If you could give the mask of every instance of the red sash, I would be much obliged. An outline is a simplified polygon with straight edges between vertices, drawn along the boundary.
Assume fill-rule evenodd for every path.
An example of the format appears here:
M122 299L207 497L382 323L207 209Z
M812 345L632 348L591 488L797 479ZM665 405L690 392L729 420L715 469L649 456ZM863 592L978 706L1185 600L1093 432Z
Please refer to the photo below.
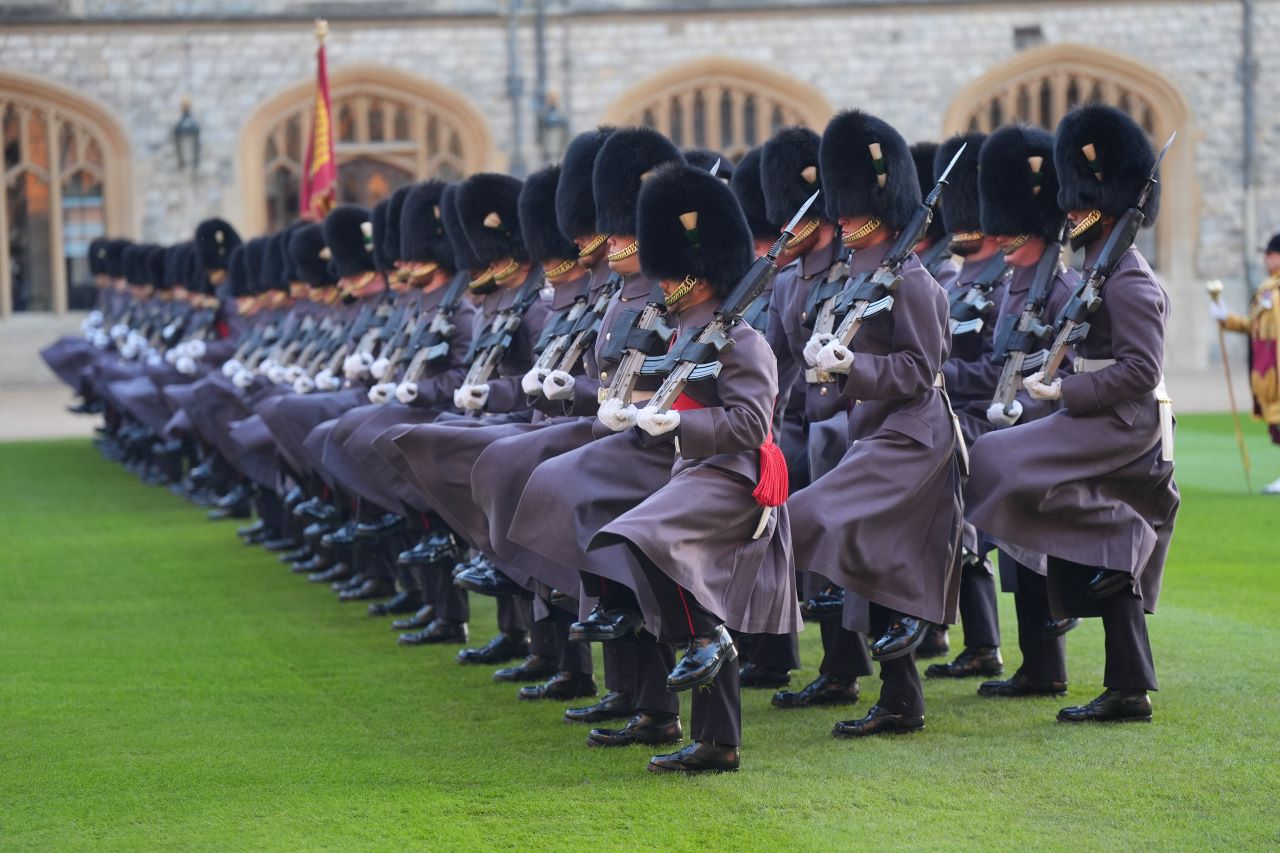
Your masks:
M771 428L765 442L759 449L760 474L757 485L752 494L757 503L763 507L776 507L785 503L789 495L789 475L785 457L774 441ZM682 411L702 409L707 407L682 391L670 408L674 411Z

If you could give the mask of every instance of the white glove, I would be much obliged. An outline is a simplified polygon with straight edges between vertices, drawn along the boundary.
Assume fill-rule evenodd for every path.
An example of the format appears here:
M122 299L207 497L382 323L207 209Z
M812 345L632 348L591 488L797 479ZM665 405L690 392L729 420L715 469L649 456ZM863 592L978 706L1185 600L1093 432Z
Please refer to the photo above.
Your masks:
M543 383L548 373L538 368L532 368L521 378L521 386L523 393L529 396L540 396L543 392Z
M325 369L320 372L315 378L315 387L319 390L325 392L338 391L342 386L342 380L337 377L329 370Z
M307 394L315 390L317 383L308 376L304 374L296 379L292 384L293 390L299 394Z
M95 328L100 327L104 321L104 316L100 310L95 309L95 310L90 311L84 322Z
M254 380L255 374L247 370L242 369L235 373L231 380L236 387L243 389L250 387Z
M130 331L127 336L126 343L131 344L134 351L140 353L148 344L147 339L140 333L136 331Z
M1061 379L1054 379L1052 383L1047 385L1043 383L1044 376L1043 372L1036 372L1026 377L1023 381L1023 386L1034 399L1046 401L1055 401L1061 399L1062 395L1061 384Z
M376 404L384 404L388 402L396 391L397 387L394 383L382 383L374 385L370 388L367 396L370 402Z
M1213 319L1221 323L1227 321L1229 317L1229 311L1225 303L1220 300L1211 300L1209 306L1209 313Z
M369 371L373 362L373 358L369 353L361 352L349 356L344 360L343 369L343 374L349 379L354 381L359 379Z
M106 332L98 331L93 338L93 343L96 348L105 349L110 344L111 340L110 336Z
M853 364L854 354L846 347L833 340L825 345L819 352L814 366L820 370L829 373L838 373L847 374Z
M169 339L175 335L177 331L177 327L176 323L167 324L162 331L162 337L165 339Z
M128 326L123 323L117 323L110 329L110 336L114 339L120 339L126 337L130 331Z
M224 362L221 368L222 374L227 378L231 378L244 369L244 366L236 358L232 358Z
M292 365L284 369L284 377L285 381L292 383L306 374L301 366L297 365Z
M199 360L205 356L207 349L204 340L194 339L186 342L186 354L194 360Z
M636 419L636 426L652 436L659 436L674 431L679 425L681 420L679 411L673 410L662 412L653 407L647 406L639 410Z
M620 399L611 398L600 404L597 417L606 427L615 432L620 432L635 425L638 414L637 408L633 405L624 405Z
M138 355L138 347L131 341L126 341L120 348L120 353L123 358L127 360L132 360Z
M1023 412L1023 408L1020 402L1015 399L1011 405L1011 413L1006 415L1003 405L997 402L992 403L986 410L986 417L989 423L997 427L1006 427L1014 425L1019 419Z
M290 379L287 369L279 365L273 365L265 374L270 382L274 384L279 384L286 383L290 384L298 378Z
M165 352L163 356L163 361L171 364L175 363L180 356L184 354L184 350L180 347L173 347Z
M834 339L834 335L825 334L813 335L803 348L803 356L806 362L809 367L816 367L818 356L823 347Z
M547 376L542 385L542 392L547 400L572 400L575 392L575 380L568 372L561 370L553 370Z
M153 351L148 353L146 360L149 366L155 368L162 366L165 362L165 359L158 353Z
M416 384L408 382L402 382L395 387L395 397L400 404L408 405L418 398L419 392Z
M270 358L264 358L258 365L256 369L259 374L265 376L269 374L273 368L278 366L274 360Z
M455 405L462 409L470 411L480 411L486 406L490 391L488 383L481 385L463 385L455 393Z
M196 361L189 356L183 355L178 358L174 365L177 371L185 375L194 375L196 372Z
M377 380L385 379L387 371L390 366L390 361L384 357L380 357L374 360L369 369L372 377Z

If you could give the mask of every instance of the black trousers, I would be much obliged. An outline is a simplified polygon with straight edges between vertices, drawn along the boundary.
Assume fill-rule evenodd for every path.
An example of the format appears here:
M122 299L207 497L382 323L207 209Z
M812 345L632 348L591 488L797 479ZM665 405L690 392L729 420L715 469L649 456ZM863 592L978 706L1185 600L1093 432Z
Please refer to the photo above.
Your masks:
M837 618L820 622L820 630L824 654L819 670L820 674L839 682L849 682L859 677L871 675L874 671L866 639L862 633L848 630L843 627Z
M560 608L548 605L549 615L534 622L530 631L530 646L531 654L546 656L557 660L558 671L579 674L591 674L593 670L591 651L589 644L568 641L568 627L574 620L573 616Z
M1018 641L1023 660L1019 670L1026 678L1038 681L1067 681L1066 654L1066 636L1049 637L1045 634L1044 627L1050 616L1046 579L1002 551L998 553L1002 572L1012 571L1016 574L1015 605L1018 623Z
M899 658L879 663L882 685L880 697L876 704L894 714L924 715L925 710L924 695L914 652ZM878 636L885 632L895 615L892 610L871 602L870 609L870 619L873 635Z
M966 647L998 647L1001 643L998 615L995 579L987 569L985 560L978 564L964 563L962 567L958 606Z
M1157 690L1158 688L1142 602L1133 592L1127 589L1112 596L1092 602L1103 622L1106 658L1104 684L1108 689L1123 690ZM1076 598L1083 596L1088 583L1099 569L1051 557L1049 561L1049 572L1054 583L1077 594Z
M794 633L787 634L740 634L735 637L735 643L739 646L740 656L740 663L750 663L755 666L767 669L787 671L800 668L798 634Z
M606 690L621 694L631 695L634 699L637 690L636 677L636 654L634 637L630 637L602 643L602 659L604 670L604 681Z

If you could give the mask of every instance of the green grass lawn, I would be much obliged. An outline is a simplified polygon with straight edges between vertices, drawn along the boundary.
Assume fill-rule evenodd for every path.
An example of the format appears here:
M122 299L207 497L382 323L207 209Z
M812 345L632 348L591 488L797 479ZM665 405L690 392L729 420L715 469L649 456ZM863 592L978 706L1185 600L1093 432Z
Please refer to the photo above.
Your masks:
M587 750L583 730L560 722L561 705L517 702L514 687L494 684L487 669L458 666L452 648L397 648L387 625L292 575L269 555L240 545L229 523L214 524L165 490L145 487L80 440L0 446L0 848L758 848L1244 849L1280 845L1280 733L1276 665L1280 657L1280 498L1245 496L1228 418L1183 417L1178 430L1179 479L1184 499L1160 612L1150 624L1160 682L1153 725L1067 727L1053 722L1061 700L978 700L974 683L928 683L928 729L916 737L837 743L828 734L834 720L864 711L776 711L763 691L745 695L743 772L714 778L657 778L645 772L648 750ZM1068 638L1072 704L1100 692L1101 626L1091 621ZM1257 484L1280 476L1280 454L1251 430ZM1011 597L1001 595L1008 671L1018 664ZM483 642L494 629L493 606L479 601L472 638ZM818 631L803 633L804 684L819 661Z

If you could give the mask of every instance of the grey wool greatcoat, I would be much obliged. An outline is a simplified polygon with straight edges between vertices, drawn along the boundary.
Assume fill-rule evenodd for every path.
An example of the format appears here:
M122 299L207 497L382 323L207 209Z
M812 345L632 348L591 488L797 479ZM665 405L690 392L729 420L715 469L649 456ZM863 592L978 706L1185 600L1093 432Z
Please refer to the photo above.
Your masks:
M840 391L851 404L848 433L853 443L837 466L791 499L791 513L797 563L821 574L874 603L930 622L955 624L959 574L956 570L962 514L957 438L945 396L933 383L949 351L948 306L944 291L912 255L905 264L893 309L868 320L853 341L854 360ZM890 248L884 243L856 252L852 271L873 269Z
M451 322L453 329L447 338L448 350L444 356L427 364L417 384L418 396L407 406L393 399L385 403L360 406L340 416L326 437L321 454L321 466L327 481L390 511L400 509L407 484L395 468L373 449L374 440L389 429L429 423L451 407L453 393L460 385L467 370L466 355L470 344L476 308L465 298L455 309ZM433 318L447 290L447 285L422 296L420 321ZM406 355L397 374L379 381L399 383L413 355Z
M1101 308L1090 317L1090 333L1075 349L1082 359L1114 359L1112 366L1062 377L1063 408L1044 418L987 434L973 447L972 472L966 491L973 521L997 539L1083 565L1128 572L1147 612L1155 612L1165 561L1179 503L1172 462L1163 461L1156 388L1161 384L1164 337L1170 302L1141 253L1131 247L1103 288ZM1098 616L1096 605L1079 590L1065 587L1049 569L1050 603L1056 616ZM1086 268L1102 248L1099 240L1086 255Z
M484 417L442 418L432 423L396 429L389 448L379 436L374 449L391 453L390 460L418 494L411 506L428 508L438 513L453 530L474 548L488 541L487 520L471 498L471 469L479 453L495 439L529 429L533 413L521 388L521 379L534 362L533 350L548 316L549 302L541 297L527 309L506 353L488 383L490 391ZM488 299L473 332L480 335L487 320L515 302L519 287L500 289L490 312ZM541 275L535 269L529 275Z
M786 504L773 509L761 537L752 539L764 511L751 494L760 478L760 450L768 437L779 390L774 359L761 333L740 322L728 334L734 345L721 353L722 368L717 378L689 384L684 393L704 407L682 411L680 424L674 432L655 438L645 435L641 439L678 446L668 482L633 508L607 523L591 541L590 548L624 544L640 553L733 629L751 633L788 633L801 630ZM680 328L691 334L711 320L718 303L712 300L691 307L677 318ZM646 620L656 624L657 611L645 609Z

